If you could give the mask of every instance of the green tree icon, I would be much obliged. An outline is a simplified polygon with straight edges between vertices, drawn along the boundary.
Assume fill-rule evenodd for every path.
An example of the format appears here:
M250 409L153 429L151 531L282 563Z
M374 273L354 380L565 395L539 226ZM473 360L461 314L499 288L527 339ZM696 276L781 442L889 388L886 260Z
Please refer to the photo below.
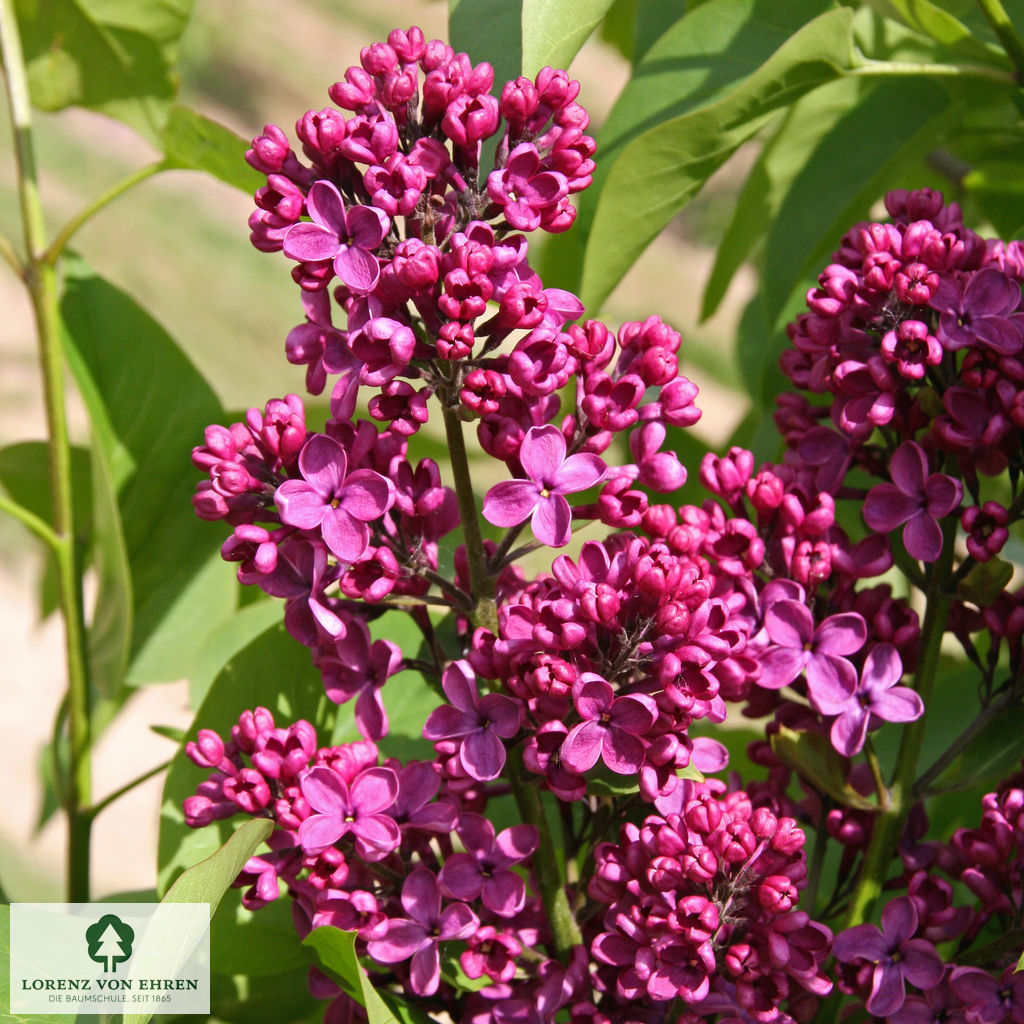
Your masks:
M109 914L104 916L86 930L86 937L88 944L88 955L93 961L104 964L104 972L116 971L117 964L125 962L131 957L134 938L134 930L115 915Z

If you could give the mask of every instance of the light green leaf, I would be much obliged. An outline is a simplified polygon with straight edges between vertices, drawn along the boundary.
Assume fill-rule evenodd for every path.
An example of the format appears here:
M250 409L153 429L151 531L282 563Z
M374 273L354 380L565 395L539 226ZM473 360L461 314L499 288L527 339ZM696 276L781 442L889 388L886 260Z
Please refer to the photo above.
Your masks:
M0 1016L8 1024L65 1024L77 1018L67 1014L27 1014L15 1013L10 1010L11 1002L11 991L10 987L11 975L9 969L4 969L0 974ZM7 964L11 964L11 947L10 943L11 923L11 915L10 906L5 902L0 904L0 959Z
M224 420L216 395L165 331L123 292L97 276L78 257L66 259L66 291L61 305L69 363L81 390L118 499L134 594L132 656L138 663L129 666L129 676L135 683L178 679L189 675L200 640L234 608L237 590L229 568L219 574L204 571L223 538L223 530L195 518L190 501L196 479L187 455L192 445L201 442L205 426ZM202 576L203 586L192 586Z
M224 895L248 861L273 832L273 823L268 819L251 819L240 826L219 850L206 859L183 872L167 892L162 903L209 904L211 919ZM146 1024L153 1016L152 1012L125 1013L122 1024Z
M971 602L983 608L993 603L1014 576L1014 565L999 558L992 558L987 562L975 564L957 588L957 596L962 600Z
M53 111L75 104L121 119L156 144L178 83L174 71L177 43L187 22L194 0L16 0L15 6L24 49L32 102L41 109Z
M422 1011L403 1000L391 995L383 996L374 989L355 954L355 933L343 931L331 926L323 926L312 930L302 943L315 951L322 965L335 974L348 994L366 1009L369 1024L432 1024L432 1019Z
M929 153L951 129L957 113L945 89L925 78L908 78L878 84L875 88L858 92L846 82L834 83L818 93L829 93L831 111L839 115L816 141L797 123L815 119L817 93L808 96L793 109L792 132L784 131L771 156L782 193L777 209L771 212L764 253L763 282L766 316L773 324L793 291L817 273L850 225L867 217L871 206L897 181L901 170ZM799 163L787 160L787 140L794 133ZM827 105L823 119L831 117Z
M998 47L981 40L962 22L952 14L928 0L883 0L881 5L884 12L898 18L910 28L940 43L947 56L955 56L989 65L994 64L1010 67L1005 52Z
M585 253L581 297L591 310L599 306L648 244L740 144L752 136L778 108L839 75L851 64L849 35L850 11L844 8L825 13L802 28L741 84L718 102L659 124L628 143L615 161L600 195ZM714 3L697 10L712 10Z
M568 68L577 52L600 21L611 4L611 0L449 0L449 41L456 50L466 52L474 63L486 60L493 66L495 89L499 91L504 82L521 75L533 78L542 67Z
M289 1024L300 1021L304 1024L321 1024L324 1011L324 1001L314 999L309 993L307 984L308 966L277 974L253 976L246 974L228 975L217 973L211 973L211 1020L233 1024ZM190 1018L180 1018L180 1024L188 1024ZM297 935L294 940L298 949Z
M522 74L533 78L542 67L568 68L580 48L604 16L612 0L523 0L521 21L522 29Z
M198 651L193 671L189 679L189 700L192 707L197 708L203 703L211 687L219 674L246 646L267 630L279 625L283 617L283 605L277 600L262 600L240 609L208 635Z
M224 182L250 194L263 183L263 177L245 162L244 155L249 147L247 141L227 128L199 113L176 105L171 110L162 134L163 149L165 154L164 166L169 169L180 168L204 171Z
M590 224L605 182L624 145L661 124L721 100L769 60L803 26L832 7L830 0L712 0L678 19L649 46L597 136L599 155L592 185L581 197L579 222L584 228Z
M316 726L321 744L329 742L335 709L327 700L319 672L313 667L309 650L290 637L279 622L248 643L222 667L188 731L188 739L194 739L199 728L209 728L226 738L242 712L261 706L269 709L284 727L302 718ZM164 787L158 847L158 891L164 891L177 873L184 867L203 859L220 847L233 825L228 821L219 821L199 830L185 826L182 805L184 799L192 794L207 774L190 761L181 748L172 763ZM351 704L343 714L351 714Z
M841 804L861 810L878 811L878 806L862 796L850 786L842 758L833 747L828 737L819 733L799 732L780 725L778 732L769 737L772 750L779 759L813 787L837 800Z
M273 822L268 819L259 818L247 821L237 828L223 846L215 853L201 862L183 872L167 891L162 902L175 903L209 903L213 915L224 894L230 887L248 861L273 832Z

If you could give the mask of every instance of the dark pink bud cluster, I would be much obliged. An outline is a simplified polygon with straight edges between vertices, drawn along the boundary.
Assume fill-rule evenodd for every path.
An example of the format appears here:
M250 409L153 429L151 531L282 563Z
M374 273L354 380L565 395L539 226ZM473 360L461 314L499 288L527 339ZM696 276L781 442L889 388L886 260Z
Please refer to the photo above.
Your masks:
M832 933L796 907L805 879L804 835L791 818L778 817L767 807L754 808L745 792L687 783L688 795L679 813L647 817L641 825L623 825L618 844L605 843L596 850L596 871L587 891L603 907L602 930L592 941L593 956L598 963L597 983L613 1003L650 1005L678 999L697 1014L731 1012L739 1018L768 1022L793 1020L785 1008L787 1001L827 995L833 988L822 967L831 950Z

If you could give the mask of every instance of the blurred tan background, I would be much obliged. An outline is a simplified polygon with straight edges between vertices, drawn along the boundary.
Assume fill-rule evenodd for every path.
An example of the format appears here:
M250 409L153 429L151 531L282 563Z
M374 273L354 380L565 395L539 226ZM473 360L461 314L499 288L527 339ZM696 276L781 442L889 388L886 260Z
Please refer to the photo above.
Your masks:
M283 358L283 337L302 316L297 293L281 259L259 254L247 244L250 198L198 174L174 171L150 180L100 214L79 234L74 245L96 269L151 310L210 380L227 408L240 409L302 387L302 372ZM419 23L429 38L446 36L444 3L380 0L370 3L333 3L328 0L197 0L195 16L182 42L182 101L249 138L277 122L292 137L294 121L304 110L328 105L327 87L358 59L359 49L395 28ZM59 813L35 833L40 804L39 759L64 688L61 626L55 618L40 623L36 591L43 565L41 552L20 526L0 516L0 675L4 712L0 721L0 757L8 795L0 810L0 882L10 900L59 899L62 893L64 825ZM747 410L742 397L707 382L702 365L727 382L736 376L731 364L733 328L752 284L742 273L717 318L699 327L695 320L716 237L730 210L737 166L727 167L654 246L614 294L602 316L612 324L657 313L684 334L684 371L701 385L704 418L694 431L708 442L721 445ZM126 127L82 110L37 117L37 146L51 231L103 190L157 155ZM145 688L133 696L118 720L102 734L94 754L94 798L98 799L173 754L173 743L149 731L152 724L187 728L192 718L184 682ZM153 779L107 809L96 821L92 881L96 896L154 887L160 779ZM0 267L0 446L45 436L33 331L27 299L5 264ZM592 38L571 68L596 129L628 76L627 63L614 51ZM20 237L6 103L0 115L0 229L10 238ZM85 439L83 416L72 394L72 422L78 438ZM187 453L198 439L182 439L182 473L192 473Z

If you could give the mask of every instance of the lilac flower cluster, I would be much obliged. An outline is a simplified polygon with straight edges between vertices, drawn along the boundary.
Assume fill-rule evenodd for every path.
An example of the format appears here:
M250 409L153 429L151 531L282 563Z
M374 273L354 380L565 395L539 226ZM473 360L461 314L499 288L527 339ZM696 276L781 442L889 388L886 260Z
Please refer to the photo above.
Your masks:
M876 579L899 562L915 584L969 585L977 563L995 560L1024 507L978 479L1021 467L1024 258L1013 245L983 244L933 192L890 195L895 223L854 228L810 295L782 364L794 382L832 405L784 395L776 418L787 443L782 463L761 465L743 448L703 458L699 481L711 496L699 506L656 503L686 481L670 432L697 422L696 387L678 371L679 335L656 316L612 329L585 314L576 295L546 286L529 264L528 231L565 231L575 216L570 197L590 184L594 149L575 81L549 67L491 93L493 72L413 28L368 47L329 93L336 107L305 114L296 125L303 161L280 129L268 125L246 158L267 177L250 220L253 244L290 260L306 316L285 341L313 396L330 387L330 416L321 431L307 429L304 402L291 394L227 427L210 426L192 461L206 474L193 499L197 514L233 528L221 551L243 581L285 601L286 630L309 650L333 704L353 702L360 743L321 748L309 722L279 728L265 708L243 713L228 742L204 729L187 752L210 775L184 807L192 827L241 812L274 820L269 852L252 858L239 880L252 909L290 893L301 934L325 924L352 931L374 981L413 1002L443 997L453 1019L471 1024L590 1024L809 1021L828 992L832 932L797 902L809 884L803 824L841 845L841 872L851 875L874 827L880 783L870 735L886 723L917 723L926 703L906 677L918 667L923 632L910 601ZM843 991L863 997L870 1013L911 1022L915 999L937 998L945 969L930 942L967 933L941 888L921 877L884 911L881 930L864 923L836 939ZM973 635L992 636L985 699L1020 689L1024 590L981 595L977 589L955 601L949 626L978 665ZM750 748L767 781L705 781L728 764L725 747L699 730L724 721L732 709L825 750L835 777L830 789L766 741ZM418 671L440 700L421 727L435 757L402 765L377 750L391 728L382 691L406 667ZM565 548L579 524L609 528L531 579L517 563L528 551ZM393 607L408 614L424 636L416 653L372 632L373 619ZM462 430L468 422L504 479L476 497ZM454 488L434 461L413 454L439 408ZM332 999L331 1020L360 1013L325 975L313 975L311 988ZM524 821L498 832L487 817L511 794ZM962 964L948 984L981 993L991 976ZM441 971L442 954L455 954L476 992ZM562 825L564 878L546 825L556 814ZM841 515L844 498L860 503L866 530ZM1003 642L1015 683L995 685ZM460 530L450 572L440 542ZM497 137L493 170L479 163L489 138ZM970 1024L990 1018L964 995ZM955 554L950 541L960 525L968 554Z

